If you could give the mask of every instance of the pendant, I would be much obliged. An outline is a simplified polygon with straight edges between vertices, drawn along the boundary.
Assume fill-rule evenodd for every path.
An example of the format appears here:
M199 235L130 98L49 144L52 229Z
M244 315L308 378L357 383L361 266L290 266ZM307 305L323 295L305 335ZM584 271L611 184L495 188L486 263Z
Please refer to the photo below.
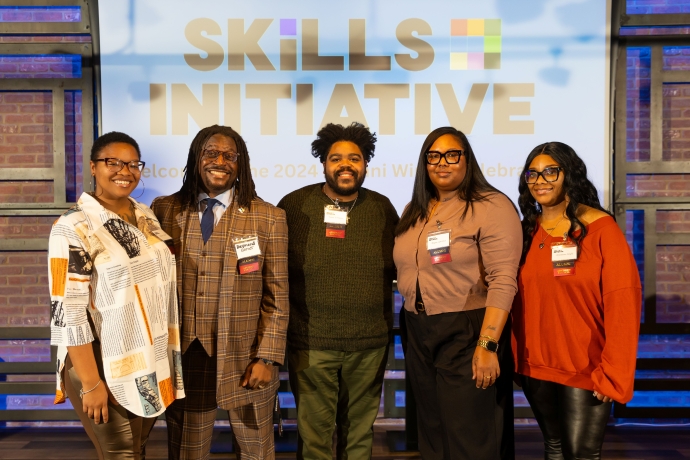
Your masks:
M543 241L542 243L539 244L539 249L543 249L544 245Z

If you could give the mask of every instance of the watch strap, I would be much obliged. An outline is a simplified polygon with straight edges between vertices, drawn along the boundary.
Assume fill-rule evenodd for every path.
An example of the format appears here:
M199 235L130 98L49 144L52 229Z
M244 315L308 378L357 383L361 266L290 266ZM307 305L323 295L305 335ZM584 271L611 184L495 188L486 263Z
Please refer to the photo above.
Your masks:
M477 345L485 349L490 352L495 353L497 352L498 348L498 343L496 342L481 338L477 341Z

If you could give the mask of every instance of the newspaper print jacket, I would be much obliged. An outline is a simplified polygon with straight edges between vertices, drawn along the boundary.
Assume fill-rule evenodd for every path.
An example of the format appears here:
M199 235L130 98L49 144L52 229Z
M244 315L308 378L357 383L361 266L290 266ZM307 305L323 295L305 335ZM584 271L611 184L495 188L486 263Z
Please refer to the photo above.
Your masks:
M176 288L176 265L171 238L164 232L150 209L132 199L137 221L137 228L103 207L89 194L83 193L76 205L60 217L53 226L49 242L49 285L51 297L51 345L58 346L56 404L65 401L63 378L67 347L87 344L95 340L94 333L101 346L104 380L118 403L134 414L146 417L158 416L176 399L184 397L181 362L178 306Z

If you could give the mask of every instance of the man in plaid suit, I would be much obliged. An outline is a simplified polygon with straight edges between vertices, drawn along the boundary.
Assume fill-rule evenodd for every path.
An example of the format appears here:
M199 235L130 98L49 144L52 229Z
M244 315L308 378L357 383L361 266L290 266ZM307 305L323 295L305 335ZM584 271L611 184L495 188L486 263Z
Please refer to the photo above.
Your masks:
M247 148L241 136L229 127L213 125L200 131L191 144L182 187L176 194L155 199L151 206L165 232L172 236L177 256L179 297L181 301L182 363L186 397L173 403L166 411L169 459L208 459L217 407L228 410L239 459L274 459L272 411L278 382L278 365L283 362L288 318L287 229L284 212L257 197L251 173Z

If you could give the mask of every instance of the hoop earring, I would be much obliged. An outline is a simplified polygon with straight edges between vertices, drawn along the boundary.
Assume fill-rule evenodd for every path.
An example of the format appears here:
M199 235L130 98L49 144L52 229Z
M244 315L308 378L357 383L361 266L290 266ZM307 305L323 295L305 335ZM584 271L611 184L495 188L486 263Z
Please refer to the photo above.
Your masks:
M144 185L143 186L141 193L137 196L132 198L136 200L137 199L141 197L145 191L145 184L142 178L141 180L141 177L139 182Z

